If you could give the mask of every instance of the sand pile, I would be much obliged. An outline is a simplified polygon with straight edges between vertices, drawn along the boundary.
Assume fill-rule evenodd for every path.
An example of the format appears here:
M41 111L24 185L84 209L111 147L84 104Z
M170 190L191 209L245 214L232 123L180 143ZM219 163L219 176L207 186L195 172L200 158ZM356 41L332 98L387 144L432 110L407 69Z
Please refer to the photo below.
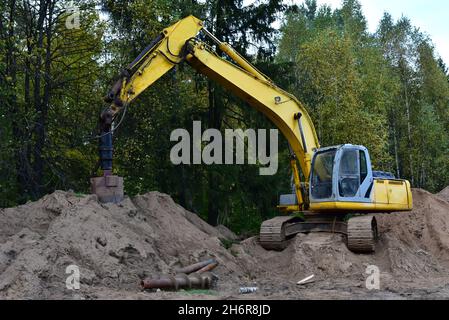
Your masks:
M380 218L380 227L390 244L395 245L399 248L407 249L416 251L421 255L431 257L439 262L444 267L449 267L449 203L441 200L439 196L435 196L425 190L413 189L414 207L413 212L385 215Z
M437 194L438 196L444 200L449 201L449 186L447 187Z
M191 264L207 258L215 258L221 263L217 273L224 284L232 274L232 279L238 279L241 274L233 256L223 247L219 238L224 238L220 232L173 202L169 196L155 192L136 197L132 201L128 198L120 204L100 204L94 195L78 197L74 194L57 191L34 203L0 211L0 298L56 298L74 294L65 289L66 267L73 264L79 266L81 275L81 285L100 288L104 287L119 290L139 291L139 280L154 273L168 273L178 266Z
M397 287L406 282L424 280L433 277L439 278L448 276L449 258L449 203L444 201L424 190L417 189L412 192L414 196L414 210L410 212L379 215L377 218L381 235L375 254L365 255L354 254L346 248L344 236L328 234L299 234L292 240L288 248L282 252L268 252L259 246L256 237L244 241L240 244L234 245L232 249L250 266L254 278L278 278L283 283L292 283L314 274L318 282L345 279L347 285L352 281L362 285L367 277L366 270L369 265L377 265L382 275L384 288L392 288Z
M216 291L219 298L234 297L240 286L253 285L260 286L259 297L290 298L320 298L323 290L335 292L335 297L349 297L364 287L367 265L377 265L381 271L382 289L391 292L401 291L404 286L420 283L442 284L441 278L449 279L447 269L449 265L449 203L423 190L414 190L414 210L410 212L379 216L378 221L381 237L376 253L371 255L358 255L347 250L343 236L328 234L298 235L283 252L265 251L258 243L257 236L225 248L236 236L224 227L213 228L198 217L176 204L169 196L156 192L126 199L120 204L100 204L94 195L82 196L58 191L36 202L13 208L0 210L0 298L73 298L74 293L65 288L66 266L74 264L80 267L82 289L78 293L80 298L174 298L185 297L186 293L147 293L140 297L139 280L156 273L171 273L175 268L214 257L221 264L214 271L219 278ZM316 275L316 282L304 292L298 289L295 282L312 274Z

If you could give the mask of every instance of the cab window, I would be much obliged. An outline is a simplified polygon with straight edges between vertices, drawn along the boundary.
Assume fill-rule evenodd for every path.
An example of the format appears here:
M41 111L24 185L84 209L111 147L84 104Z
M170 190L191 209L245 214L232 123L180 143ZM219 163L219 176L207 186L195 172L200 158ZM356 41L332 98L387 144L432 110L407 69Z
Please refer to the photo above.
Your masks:
M339 193L341 197L356 197L360 184L359 160L358 157L358 150L347 149L343 151L343 154L340 161L339 176L338 184L339 188Z
M332 188L333 174L334 160L336 152L334 149L330 151L318 153L315 157L313 164L312 176L311 187L312 193L312 197L316 199L326 199L331 198L333 193Z
M364 151L360 150L359 152L360 166L360 184L362 184L366 178L368 174L367 165L366 156Z

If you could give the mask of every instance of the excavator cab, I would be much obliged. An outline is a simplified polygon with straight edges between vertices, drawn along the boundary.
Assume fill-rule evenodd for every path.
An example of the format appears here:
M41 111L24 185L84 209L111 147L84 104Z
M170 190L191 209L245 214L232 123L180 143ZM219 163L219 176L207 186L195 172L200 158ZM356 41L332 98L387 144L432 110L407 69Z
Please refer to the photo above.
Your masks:
M373 173L370 159L368 151L365 147L346 144L337 146L318 149L313 156L308 195L311 204L316 206L320 203L352 202L363 203L368 203L372 202L371 197L373 186ZM295 194L281 196L279 207L287 211L294 211L293 206L298 204L297 198Z
M337 214L360 213L368 213L410 211L413 206L413 201L410 183L406 180L395 178L393 174L379 171L373 171L368 150L362 146L347 144L343 145L318 149L313 155L309 183L309 188L307 194L309 202L308 211L315 213L333 213ZM282 212L292 212L301 211L296 193L295 194L281 195L278 208Z
M372 170L371 162L368 150L362 146L347 144L333 147L321 148L316 150L312 158L308 195L309 205L308 210L301 210L300 203L296 194L286 195L281 196L279 208L282 212L288 213L302 211L302 217L291 215L278 217L264 222L261 227L260 236L260 241L263 247L270 250L283 250L288 239L299 233L321 232L338 233L345 235L348 247L352 252L365 253L373 252L378 235L376 219L372 213L380 213L411 210L413 201L409 181L395 178L392 174ZM351 214L348 220L347 214Z
M373 180L373 176L369 154L367 148L360 146L346 145L324 148L315 153L312 163L312 170L310 182L310 198L311 202L327 202L332 201L355 202L371 202L370 198Z
M382 210L395 211L410 210L412 205L410 185L408 181L395 178L392 174L373 172L370 157L366 147L347 144L338 146L319 149L313 156L309 188L310 209L317 212L328 211L340 212L377 212Z

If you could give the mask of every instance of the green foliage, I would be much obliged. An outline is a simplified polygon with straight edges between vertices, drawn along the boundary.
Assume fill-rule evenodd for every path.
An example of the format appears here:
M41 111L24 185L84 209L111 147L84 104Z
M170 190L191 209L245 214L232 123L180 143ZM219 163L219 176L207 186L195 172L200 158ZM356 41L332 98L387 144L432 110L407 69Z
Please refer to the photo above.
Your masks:
M410 21L405 17L394 23L390 15L385 14L380 23L376 38L388 60L388 65L392 72L397 90L394 93L393 104L388 109L388 115L390 119L390 133L393 153L396 160L396 172L401 176L411 180L413 186L420 187L433 191L438 191L448 184L447 166L449 161L447 144L449 139L448 126L449 87L442 66L435 57L434 50L430 40L418 30L412 26Z
M324 146L348 143L365 145L369 149L374 169L394 171L397 176L411 180L414 187L426 188L431 191L438 191L449 183L447 175L448 149L449 90L445 64L436 59L429 39L412 26L408 18L402 18L395 23L389 14L385 14L375 35L369 34L366 28L366 21L362 13L360 3L354 0L343 1L342 7L333 11L326 6L316 7L316 1L310 0L304 5L289 12L285 23L282 27L282 36L279 42L278 61L292 63L291 77L287 77L287 88L294 93L306 104L314 121L321 142ZM436 176L431 168L438 168Z
M62 12L71 2L47 0L25 2L11 1L6 4L9 8L0 11L0 26L10 25L9 31L1 36L0 58L0 92L2 103L7 107L1 111L0 121L6 121L8 125L2 127L0 143L0 170L5 187L0 188L1 205L12 205L36 198L55 189L75 189L88 192L88 179L92 165L95 160L96 149L84 144L82 137L87 135L95 125L97 114L96 106L101 106L102 90L98 90L102 36L105 29L104 23L99 20L94 1L78 1L74 3L78 5L81 11L80 28L68 29L65 24L69 14ZM3 88L3 84L7 84L9 88ZM28 19L33 15L37 19ZM0 28L2 33L6 29Z
M385 109L389 99L388 69L380 51L371 40L365 36L366 26L359 7L352 2L347 2L345 7L332 15L326 8L321 8L315 16L305 9L291 17L293 23L284 25L284 32L280 47L280 59L294 61L295 82L290 85L289 89L296 93L307 106L314 121L321 144L326 146L348 143L365 145L369 148L376 167L385 167L389 160L387 152L387 123ZM295 39L302 39L296 48L289 46ZM323 22L327 16L327 24ZM319 24L314 22L319 18Z
M185 293L191 295L209 295L213 296L217 295L217 292L213 290L203 289L192 289L188 290L185 290Z
M225 249L229 249L231 248L233 244L237 244L240 242L233 240L231 240L223 238L219 238L220 241L222 245Z

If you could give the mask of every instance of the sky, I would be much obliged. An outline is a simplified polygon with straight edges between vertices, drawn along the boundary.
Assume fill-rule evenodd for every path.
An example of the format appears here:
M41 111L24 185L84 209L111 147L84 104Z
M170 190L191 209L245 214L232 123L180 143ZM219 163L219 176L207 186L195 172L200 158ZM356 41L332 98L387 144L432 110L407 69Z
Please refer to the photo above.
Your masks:
M363 11L368 23L369 31L375 32L379 22L385 11L389 12L396 21L403 15L409 18L412 24L420 29L420 31L429 35L435 46L436 52L444 61L449 67L449 0L358 0L362 5ZM317 0L319 5L327 4L334 9L341 6L341 0ZM285 0L287 4L295 3L300 4L305 1L299 0Z

